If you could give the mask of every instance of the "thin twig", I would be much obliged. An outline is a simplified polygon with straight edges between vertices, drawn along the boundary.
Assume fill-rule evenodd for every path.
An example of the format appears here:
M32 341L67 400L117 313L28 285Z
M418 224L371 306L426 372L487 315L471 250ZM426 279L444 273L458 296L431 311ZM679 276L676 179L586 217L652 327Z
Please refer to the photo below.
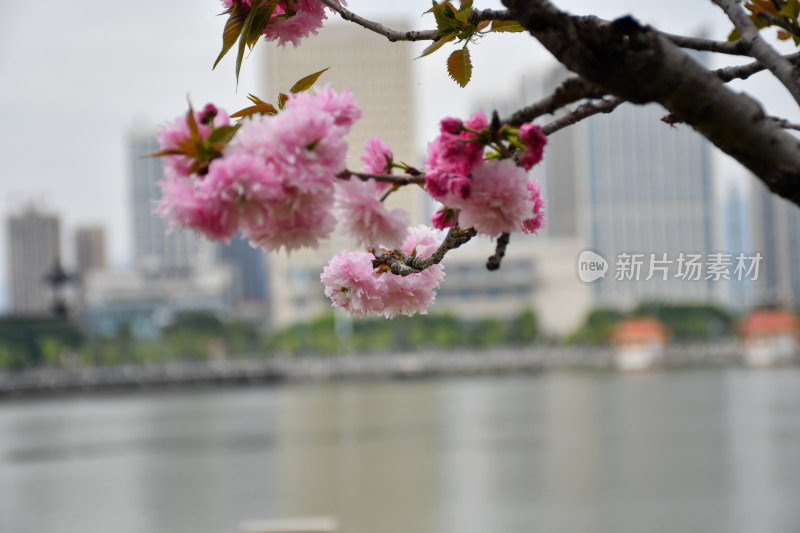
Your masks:
M786 129L796 130L800 131L800 124L792 123L788 122L788 120L782 118L774 117L769 117L777 123L783 128Z
M494 254L488 258L486 265L487 269L491 271L494 271L499 269L510 239L510 233L502 233L497 240L496 249Z
M518 126L527 123L544 114L552 113L564 106L585 98L599 98L605 95L605 92L578 76L574 76L566 80L547 97L531 105L517 111L512 115L500 122L514 126Z
M742 55L749 56L748 46L740 40L733 42L718 41L707 39L683 36L659 31L655 30L669 39L675 44L683 48L733 55Z
M618 97L613 97L602 101L584 104L573 111L547 124L541 128L541 133L548 136L559 130L574 124L584 119L597 114L604 113L609 113L626 101Z
M346 169L338 174L337 174L336 178L346 180L354 177L366 181L373 178L376 182L389 183L401 186L412 184L425 184L425 177L421 175L410 176L406 175L374 174L352 171Z
M743 65L727 67L711 71L716 75L725 83L734 79L746 79L752 75L767 69L767 67L759 61L756 61ZM782 56L796 66L800 60L800 52L795 53Z
M770 14L763 10L757 13L758 17L772 25L780 27L791 35L796 37L800 35L795 27L791 25L788 21L784 19Z
M712 0L723 10L739 32L741 39L755 58L764 64L787 89L799 105L800 103L800 84L798 84L795 67L768 44L762 38L757 28L744 11L740 4L733 0Z
M439 30L411 31L403 32L394 30L386 27L376 22L364 18L350 11L338 3L334 0L320 0L327 6L338 13L344 20L352 22L378 34L382 35L392 42L401 41L410 41L435 40L439 38Z
M344 20L352 22L362 27L385 37L391 42L404 41L423 41L428 40L435 41L440 38L440 34L438 30L409 31L405 32L394 30L374 21L369 20L354 13L341 5L334 0L320 0L327 6L338 13ZM506 10L498 10L486 9L484 10L473 10L468 19L471 24L476 25L480 22L490 20L512 20L510 13Z

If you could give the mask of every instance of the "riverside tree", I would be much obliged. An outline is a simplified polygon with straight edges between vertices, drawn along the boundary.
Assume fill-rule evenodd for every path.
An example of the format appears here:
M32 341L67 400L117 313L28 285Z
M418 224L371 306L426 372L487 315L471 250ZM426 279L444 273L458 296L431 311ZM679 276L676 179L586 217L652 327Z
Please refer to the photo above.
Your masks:
M730 90L725 84L768 69L800 105L800 54L780 55L761 35L764 28L777 29L779 38L800 43L800 0L713 0L734 27L727 42L666 34L626 16L612 21L562 12L548 0L505 0L495 9L475 9L472 0L433 2L429 13L430 30L391 29L348 10L343 0L222 0L227 18L223 32L223 47L213 66L235 48L237 77L246 51L263 39L276 46L302 46L303 39L312 38L330 14L396 41L431 41L422 56L437 52L446 42L460 45L445 61L453 81L465 87L473 76L468 45L495 32L525 32L539 41L574 74L546 97L504 117L478 112L467 118L443 117L439 136L431 140L423 169L405 164L381 138L370 138L364 147L361 170L345 168L346 134L362 114L351 92L311 88L324 71L309 74L271 103L250 94L251 105L230 115L212 104L188 112L163 129L159 137L166 172L158 213L177 227L189 227L211 239L227 241L241 230L253 245L269 250L315 247L338 225L364 247L332 257L320 278L333 305L357 316L426 313L444 276L444 255L480 234L497 239L496 253L486 262L490 271L499 268L512 231L534 234L545 224L545 208L538 182L528 179L528 171L543 158L548 135L598 113L610 113L622 103L660 103L665 109L664 126L686 123L754 173L775 193L800 205L800 144L790 130L800 129L783 118L768 116L752 97ZM408 227L408 216L401 210L388 211L383 202L392 193L405 186L420 186L441 205L428 226ZM688 56L687 49L752 58L748 63L710 71ZM541 118L559 112L559 118L548 121Z

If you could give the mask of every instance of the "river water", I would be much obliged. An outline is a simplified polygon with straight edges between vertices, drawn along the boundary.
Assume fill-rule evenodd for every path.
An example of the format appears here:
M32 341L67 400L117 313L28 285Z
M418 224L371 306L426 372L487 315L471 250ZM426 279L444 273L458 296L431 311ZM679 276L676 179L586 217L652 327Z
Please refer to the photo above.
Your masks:
M345 533L635 532L796 533L800 530L800 368L758 371L739 369L677 371L639 375L558 372L509 377L484 377L414 381L328 384L0 402L0 533L233 533L242 520L334 515Z

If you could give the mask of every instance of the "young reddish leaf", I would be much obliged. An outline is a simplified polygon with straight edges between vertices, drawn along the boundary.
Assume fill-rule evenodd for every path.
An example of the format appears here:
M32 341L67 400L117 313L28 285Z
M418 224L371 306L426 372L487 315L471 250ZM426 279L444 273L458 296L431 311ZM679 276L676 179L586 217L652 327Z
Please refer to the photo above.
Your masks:
M321 75L331 67L329 67L322 70L306 76L299 80L291 87L290 92L292 93L296 93L305 91L311 88Z
M268 105L267 103L251 93L247 95L248 100L250 100L253 104L258 105Z
M279 109L283 109L286 102L289 99L288 95L284 94L285 93L280 93L278 97L278 101Z
M518 21L508 20L492 20L492 26L490 31L495 32L521 32L525 30Z
M450 55L447 62L448 72L451 77L462 87L465 87L468 83L471 77L472 67L470 59L469 49L465 48L457 50Z
M483 30L491 24L491 21L485 20L478 23L477 28L478 31L482 31Z
M264 104L259 104L245 108L230 115L231 118L238 118L248 116L256 113L273 115L278 113L277 109L271 104L266 103Z
M229 18L226 22L223 32L223 46L221 51L213 65L212 70L213 70L232 47L240 37L246 16L247 16L247 11L242 9L237 9L230 12Z
M437 40L427 47L419 57L419 58L424 57L434 52L440 48L445 44L455 39L456 35L455 31L442 36Z

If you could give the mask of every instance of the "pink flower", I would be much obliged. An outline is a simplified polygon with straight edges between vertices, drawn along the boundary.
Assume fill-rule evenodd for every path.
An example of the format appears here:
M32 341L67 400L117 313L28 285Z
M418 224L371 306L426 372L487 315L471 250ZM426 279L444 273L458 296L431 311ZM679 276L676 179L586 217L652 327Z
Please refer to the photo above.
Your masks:
M181 144L191 137L190 129L185 114L178 117L172 122L163 126L157 137L161 149L170 149L179 148ZM190 157L182 155L169 155L164 158L165 167L170 169L181 175L186 176L193 161ZM198 133L201 139L206 139L210 133L210 128L208 124L203 124L202 120L206 111L213 104L208 104L204 110L199 112L194 112L195 120L198 127ZM224 110L215 108L216 112L212 121L214 127L228 125L230 121L229 117Z
M343 127L348 131L353 124L363 115L358 107L352 92L346 89L337 92L326 85L311 92L305 91L291 95L286 104L286 108L303 107L314 107L332 116L336 126Z
M228 241L237 232L237 221L235 216L231 217L229 212L219 210L217 205L208 201L196 190L195 181L173 175L160 184L162 189L162 198L156 210L157 214L169 220L172 230L182 227L190 228L203 234L208 238L214 240Z
M289 43L296 47L303 38L317 34L317 30L321 28L326 17L323 4L318 0L294 0L290 2L291 7L294 14L287 15L288 10L286 4L286 0L281 0L277 4L269 21L263 33L267 41L277 40L280 46L284 46Z
M386 296L386 285L381 277L375 270L372 264L373 255L363 251L346 251L332 258L321 274L321 280L325 287L324 292L332 301L332 305L343 309L352 316L364 317L371 313L381 313L384 308L384 300Z
M254 156L245 154L235 154L228 157L213 161L209 167L209 172L200 183L199 188L200 193L207 202L216 206L216 211L246 227L254 227L263 224L269 216L270 205L281 198L283 191L280 180L274 165Z
M349 180L342 180L337 183L335 196L337 216L344 231L364 245L379 244L390 247L395 247L403 240L408 224L408 215L401 209L388 210L383 202L377 198L380 193L375 180L362 181L354 177Z
M459 221L460 226L465 228L472 227L479 232L492 236L505 232L512 232L517 230L532 211L532 203L526 185L526 172L510 159L488 160L475 167L472 173L472 190L469 198L462 202L456 202L451 206L460 208Z
M457 224L458 216L457 211L451 208L446 207L442 207L437 211L435 212L431 219L431 224L436 228L441 230L446 228L453 227Z
M406 238L401 245L401 250L407 254L423 257L428 257L439 247L440 243L438 239L440 233L426 225L418 225L408 229Z
M425 163L427 172L438 170L444 172L466 176L470 174L473 167L482 160L484 147L481 142L469 141L477 137L474 133L467 131L461 131L458 135L451 133L455 119L448 117L442 121L441 134L432 142L428 144L428 157ZM488 127L485 116L482 111L472 116L463 126L479 131Z
M520 158L520 162L525 169L530 170L536 164L542 160L544 147L547 142L547 137L541 133L541 129L539 125L529 124L524 124L519 131L519 139L526 147L524 152Z
M371 137L366 140L364 146L364 154L360 157L364 164L361 171L371 174L386 174L390 173L389 163L394 158L390 148L386 142L377 137Z
M278 216L272 210L271 215L261 226L245 228L245 236L249 238L252 245L261 247L267 250L279 250L284 246L288 252L304 247L317 248L320 240L330 235L335 226L335 219L327 209L327 206L314 205L314 202L307 201L308 207L301 209L286 210Z
M544 227L546 222L546 215L544 211L545 202L541 197L541 190L538 180L532 180L525 183L530 195L530 200L533 205L532 209L533 217L524 220L522 224L522 232L528 234L536 234L538 230Z

